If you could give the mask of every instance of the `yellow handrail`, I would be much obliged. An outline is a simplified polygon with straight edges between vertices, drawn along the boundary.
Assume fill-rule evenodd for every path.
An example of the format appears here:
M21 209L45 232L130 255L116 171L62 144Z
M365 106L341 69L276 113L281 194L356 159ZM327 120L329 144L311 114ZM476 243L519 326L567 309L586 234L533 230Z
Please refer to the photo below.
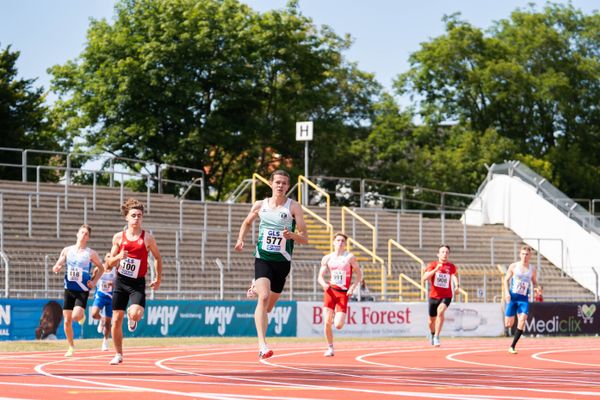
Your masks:
M320 222L326 226L328 232L330 237L329 244L330 252L333 252L333 233L334 233L332 224L331 224L315 213L308 208L302 205L301 204L302 209L307 213Z
M421 267L421 278L424 272L425 265L424 261L409 250L393 239L388 239L388 275L391 275L392 255L392 246L395 246L418 263Z
M298 180L298 201L300 204L304 204L303 197L304 193L302 191L302 182L304 182L323 195L326 199L326 222L330 224L330 195L324 190L311 181L303 175L299 175Z
M372 256L374 262L379 262L381 265L381 270L382 292L384 299L387 294L387 277L385 271L385 263L383 259L372 252L360 243L349 236L347 245L348 251L351 251L352 246L356 246L366 253Z
M345 228L345 214L346 212L363 224L369 228L372 232L372 249L370 252L373 256L373 261L375 261L376 253L376 243L377 241L376 228L370 223L346 206L343 206L341 215L342 223L342 231L348 234Z
M252 204L254 204L256 200L256 180L262 181L264 183L270 187L271 187L271 185L269 181L260 175L256 173L253 173L252 178L252 191L251 189Z
M403 301L403 293L402 295L403 289L402 290L403 284L403 280L405 280L420 290L420 296L421 300L423 300L425 296L426 290L422 285L403 273L399 273L399 301Z
M461 295L462 295L463 301L464 303L468 303L468 299L469 297L467 292L463 289L459 287L458 291L460 296Z

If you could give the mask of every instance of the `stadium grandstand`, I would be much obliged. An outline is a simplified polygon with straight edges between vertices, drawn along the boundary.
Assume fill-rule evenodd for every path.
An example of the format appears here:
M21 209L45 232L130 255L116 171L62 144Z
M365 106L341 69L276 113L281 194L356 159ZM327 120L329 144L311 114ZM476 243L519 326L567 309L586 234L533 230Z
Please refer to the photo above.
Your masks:
M420 283L423 266L435 258L439 244L446 243L452 247L450 260L458 266L461 283L459 302L501 302L502 277L508 265L518 259L518 248L524 241L534 249L532 260L537 265L545 301L589 301L598 299L598 237L600 227L595 210L598 200L571 200L525 166L514 161L489 167L488 177L476 194L452 193L394 183L344 177L300 176L289 194L303 204L308 225L310 244L296 248L292 271L282 298L293 300L319 300L323 294L316 281L320 260L329 251L332 233L343 229L350 237L350 248L359 258L371 296L380 301L420 301L425 299L425 290ZM21 170L21 180L8 180L0 176L0 298L60 298L62 293L62 277L51 273L51 268L63 247L73 242L78 227L83 223L91 224L93 231L89 245L101 255L110 249L112 235L124 226L118 207L127 197L135 197L146 203L145 228L152 231L160 246L164 262L162 286L159 291L148 293L151 299L243 299L253 274L251 250L235 254L233 247L241 223L249 210L251 202L264 194L269 181L257 174L245 180L224 202L205 201L202 171L184 167L149 163L109 156L95 168L79 166L90 164L72 161L89 155L3 148L0 152L17 155L21 163L0 163L0 171ZM162 178L166 169L181 170L185 179L176 181ZM144 173L136 173L124 167L128 163L142 164ZM399 195L381 194L384 186L393 186Z

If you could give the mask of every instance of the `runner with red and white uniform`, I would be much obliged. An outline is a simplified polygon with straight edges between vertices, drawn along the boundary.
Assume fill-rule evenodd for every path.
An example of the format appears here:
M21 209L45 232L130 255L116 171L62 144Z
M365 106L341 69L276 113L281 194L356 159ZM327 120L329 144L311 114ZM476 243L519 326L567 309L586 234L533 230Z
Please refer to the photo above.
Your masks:
M142 230L142 224L144 207L142 203L135 199L129 198L121 207L121 212L127 222L127 227L124 231L116 233L113 238L112 250L107 258L107 264L113 266L118 263L116 279L112 302L113 308L113 317L111 331L116 353L110 364L114 365L119 364L123 361L122 352L122 343L123 339L122 326L125 310L127 310L129 332L135 331L138 321L143 318L146 299L145 289L146 283L145 277L148 270L148 257L149 251L155 257L155 276L149 287L157 290L160 286L162 270L162 259L155 240L151 233Z
M346 244L348 237L343 233L339 232L334 235L333 245L335 246L333 252L324 256L321 262L321 267L319 272L318 281L324 291L323 313L324 329L325 334L328 344L328 348L323 356L329 357L334 356L332 325L333 323L337 329L343 328L346 317L348 300L359 283L362 279L362 272L354 255L346 250ZM330 277L329 282L326 282L325 277L326 272Z
M422 278L423 282L428 280L430 285L429 296L429 317L428 321L429 331L431 335L431 344L437 347L440 346L440 341L439 336L443 327L445 311L449 306L455 291L458 290L458 283L457 270L454 264L450 263L448 260L450 249L449 245L441 245L438 251L438 261L433 261L428 265Z

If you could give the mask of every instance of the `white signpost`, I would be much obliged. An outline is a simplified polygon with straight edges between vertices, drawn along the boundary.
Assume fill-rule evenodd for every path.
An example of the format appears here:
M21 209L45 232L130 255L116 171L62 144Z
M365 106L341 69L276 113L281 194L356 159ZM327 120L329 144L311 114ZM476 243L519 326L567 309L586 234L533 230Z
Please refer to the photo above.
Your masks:
M309 157L309 141L313 140L313 121L303 121L301 122L296 122L296 141L305 141L305 156L304 175L307 179L309 175L308 169ZM304 184L304 195L302 200L304 205L308 205L308 188L306 184Z

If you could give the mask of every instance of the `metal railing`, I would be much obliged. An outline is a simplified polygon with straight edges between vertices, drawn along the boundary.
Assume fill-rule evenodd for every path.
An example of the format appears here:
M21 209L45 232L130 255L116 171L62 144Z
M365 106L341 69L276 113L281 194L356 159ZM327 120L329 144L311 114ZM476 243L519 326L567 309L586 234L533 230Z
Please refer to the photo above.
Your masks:
M108 170L94 170L98 174L109 174L109 187L114 187L115 175L121 175L122 179L124 175L135 177L146 177L148 187L152 188L156 182L157 193L163 193L164 183L172 183L188 189L192 186L200 189L201 200L205 200L205 174L203 170L149 161L111 155L101 155L92 153L70 152L12 148L0 147L0 151L21 153L21 163L0 163L0 166L18 168L22 169L22 182L28 182L28 170L39 167L64 171L64 184L67 186L72 184L72 174L78 172L95 172L91 170L73 166L73 159L78 158L88 161L102 162L109 165ZM36 164L28 163L29 154L48 155L48 161L56 162L58 157L63 159L64 165ZM164 172L169 170L180 171L191 176L189 181L183 181L164 178ZM115 170L115 166L121 166L127 168L132 164L141 165L141 169L148 172L139 172L119 171ZM191 182L200 180L200 185Z
M465 210L474 197L473 195L453 192L442 191L401 183L370 179L316 175L310 178L322 187L328 187L328 193L332 194L341 203L338 205L355 205L361 208L376 207L383 207L402 210L417 209L460 210ZM359 201L352 201L353 197Z
M520 238L501 236L494 236L490 238L490 265L496 265L495 252L495 243L499 241L504 241L513 242L513 259L518 260L518 244L521 243L535 241L537 242L537 246L533 247L537 255L537 276L538 280L541 280L542 274L542 265L541 242L547 241L560 243L560 255L561 265L558 266L561 271L566 272L564 269L564 244L562 239L558 238Z
M43 192L23 191L0 189L0 251L4 250L4 207L5 195L8 194L18 196L27 196L27 234L29 238L33 237L33 198L39 199L40 196L45 197L55 197L56 199L55 223L56 229L56 238L60 238L61 222L61 197L65 198L64 202L66 202L66 198L63 193L49 192ZM77 197L83 199L82 214L83 224L87 223L88 211L88 203L86 195L76 194L72 194L73 197ZM37 207L39 207L39 200L37 200Z
M0 250L0 267L4 264L4 277L5 283L4 294L5 298L9 298L9 270L10 272L9 262L8 258L4 252Z
M575 200L570 198L563 193L551 184L544 178L519 161L509 161L501 164L493 164L488 170L488 174L486 180L481 185L476 195L477 196L481 193L486 183L493 179L493 174L501 174L518 177L525 182L535 188L537 194L552 204L565 215L577 223L586 230L600 234L600 220L594 216L594 210L589 211L585 209L578 203L581 199ZM592 209L596 202L592 200Z

